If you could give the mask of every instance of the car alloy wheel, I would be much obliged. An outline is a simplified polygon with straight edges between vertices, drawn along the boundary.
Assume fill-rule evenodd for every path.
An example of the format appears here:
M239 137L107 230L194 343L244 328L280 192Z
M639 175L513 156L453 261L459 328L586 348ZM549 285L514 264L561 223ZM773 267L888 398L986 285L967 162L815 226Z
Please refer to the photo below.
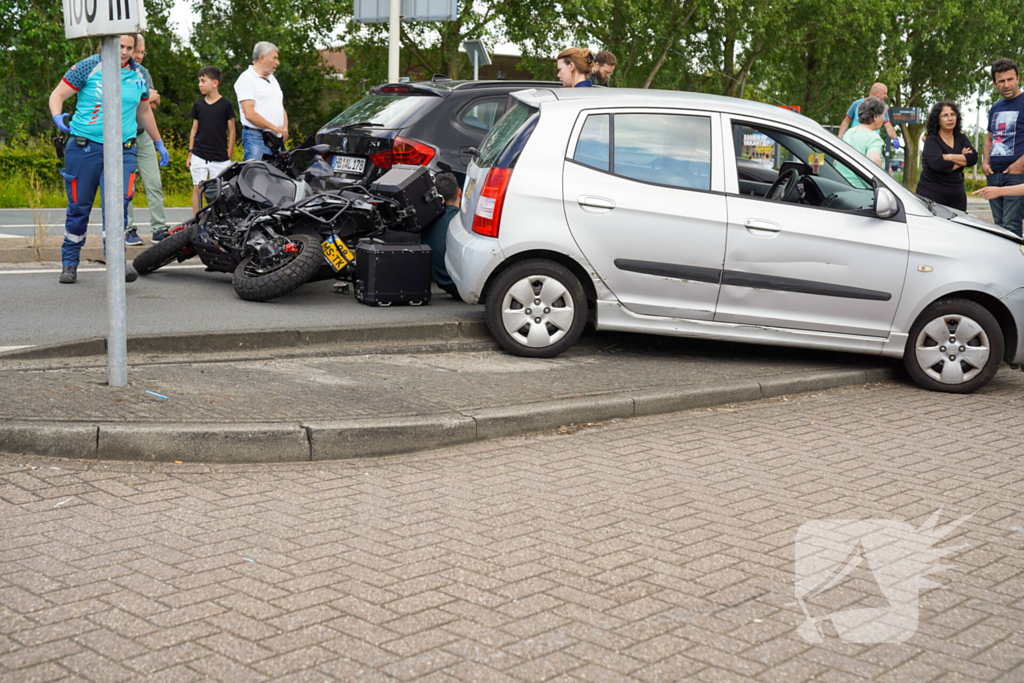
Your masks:
M933 320L922 328L915 345L915 351L918 364L929 377L944 384L961 384L971 380L981 373L988 361L991 351L989 338L982 327L971 318L961 315L944 315Z
M554 278L539 275L521 279L508 289L504 297L501 314L505 331L518 342L531 348L543 348L556 343L565 336L571 327L576 314L572 299L564 285Z
M935 391L958 393L970 393L983 386L995 375L1002 361L1004 344L1002 332L993 314L976 302L962 299L946 299L933 303L923 311L911 328L904 356L904 364L912 378L923 387Z
M499 275L491 286L487 296L485 317L491 333L504 348L518 355L534 357L553 357L569 347L579 337L587 317L587 305L582 286L576 276L564 266L556 262L537 259L513 264Z

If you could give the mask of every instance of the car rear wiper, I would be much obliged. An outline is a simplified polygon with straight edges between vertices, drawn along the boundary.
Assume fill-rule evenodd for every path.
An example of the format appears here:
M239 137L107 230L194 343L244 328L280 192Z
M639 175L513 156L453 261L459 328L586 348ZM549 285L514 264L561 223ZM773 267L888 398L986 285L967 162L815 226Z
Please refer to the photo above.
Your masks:
M343 125L338 129L341 131L345 131L352 128L359 127L379 127L384 125L382 123L378 123L367 121L357 122Z

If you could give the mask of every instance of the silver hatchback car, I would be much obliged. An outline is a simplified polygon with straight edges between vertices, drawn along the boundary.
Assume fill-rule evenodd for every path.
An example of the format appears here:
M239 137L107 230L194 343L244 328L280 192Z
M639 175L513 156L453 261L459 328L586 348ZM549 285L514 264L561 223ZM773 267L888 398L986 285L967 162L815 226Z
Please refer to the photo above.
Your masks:
M926 389L966 393L987 384L1002 362L1024 362L1024 250L1018 237L996 226L916 197L867 159L809 119L783 109L737 99L676 92L616 89L535 89L512 94L518 100L486 137L468 170L460 216L448 229L446 264L464 301L485 304L488 328L504 349L521 356L552 357L574 344L589 318L598 330L619 330L903 357L910 376Z

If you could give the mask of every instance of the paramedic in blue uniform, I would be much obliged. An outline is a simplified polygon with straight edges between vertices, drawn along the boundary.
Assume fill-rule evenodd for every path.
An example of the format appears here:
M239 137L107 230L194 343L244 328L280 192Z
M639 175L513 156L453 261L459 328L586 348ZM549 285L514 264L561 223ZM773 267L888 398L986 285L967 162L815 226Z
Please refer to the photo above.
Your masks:
M110 142L103 139L102 80L100 55L93 55L78 62L69 69L49 97L49 107L54 123L62 132L71 134L65 148L65 166L61 173L65 180L68 202L62 256L63 267L59 282L67 284L76 283L81 248L85 240L88 223L96 192L103 182L103 145ZM120 37L122 139L113 143L123 145L123 170L125 195L122 199L125 215L134 191L137 154L135 145L136 121L152 138L162 166L166 166L169 158L148 103L149 89L131 57L135 43L135 35L127 34ZM69 127L61 111L64 101L77 94L76 110ZM126 281L131 282L137 278L136 272L126 264ZM105 203L107 199L103 192L100 197Z

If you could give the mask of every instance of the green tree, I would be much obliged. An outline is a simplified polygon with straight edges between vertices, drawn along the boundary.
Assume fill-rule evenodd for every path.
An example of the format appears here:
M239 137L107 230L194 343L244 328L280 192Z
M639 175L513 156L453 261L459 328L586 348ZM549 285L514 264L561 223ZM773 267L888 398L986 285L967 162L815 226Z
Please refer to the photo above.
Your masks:
M964 100L991 81L987 72L995 55L1003 54L1009 45L1020 46L1020 40L1004 43L1006 26L1020 26L1020 3L1005 0L886 0L889 4L889 24L882 44L883 80L890 85L890 102L900 106L920 107L925 116L933 103L941 99ZM911 189L915 188L919 172L919 140L926 126L923 121L916 125L899 125L907 147L905 155L904 184Z
M71 65L77 61L98 51L98 42L87 40L67 41L64 36L62 4L44 0L0 0L0 68L0 124L11 136L30 135L45 131L52 125L47 102L50 93ZM73 111L72 102L65 105L65 111Z
M351 0L335 3L296 3L289 0L197 0L193 5L201 17L194 28L192 42L199 64L219 66L225 76L220 91L234 101L233 85L238 76L251 65L253 46L260 41L270 41L278 47L281 62L275 74L283 90L292 134L299 138L315 133L335 107L341 94L341 86L317 47L333 34L335 28L352 10ZM194 82L194 72L188 76Z

